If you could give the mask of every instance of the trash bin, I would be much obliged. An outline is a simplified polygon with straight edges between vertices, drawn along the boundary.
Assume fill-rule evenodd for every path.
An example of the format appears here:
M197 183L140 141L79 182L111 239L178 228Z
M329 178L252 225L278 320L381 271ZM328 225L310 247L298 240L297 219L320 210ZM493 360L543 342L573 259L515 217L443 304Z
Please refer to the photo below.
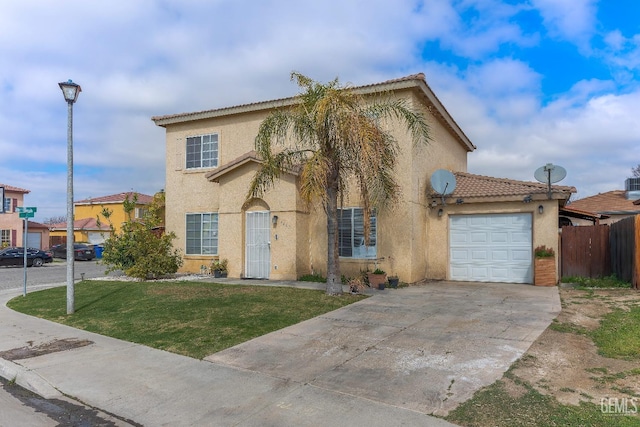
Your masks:
M101 259L103 254L103 247L99 246L95 246L94 248L96 256L96 258Z

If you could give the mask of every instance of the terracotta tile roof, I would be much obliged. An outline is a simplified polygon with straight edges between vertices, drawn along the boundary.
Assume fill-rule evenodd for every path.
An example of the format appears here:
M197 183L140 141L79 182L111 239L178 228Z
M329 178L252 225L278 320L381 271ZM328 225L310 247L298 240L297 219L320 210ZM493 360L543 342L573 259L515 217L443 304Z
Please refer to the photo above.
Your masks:
M99 228L96 218L84 218L82 219L78 219L74 221L74 230L84 230L105 231L109 231L110 227L106 224L102 224ZM50 230L66 230L67 222L58 223L49 225Z
M4 187L5 188L5 192L10 192L21 193L25 194L30 193L30 190L24 189L17 187L12 186L0 183L0 187Z
M28 220L28 228L31 229L48 229L49 227L48 225L33 221Z
M448 197L455 198L491 197L522 196L541 194L546 195L548 189L546 185L538 182L520 181L503 178L498 178L472 174L464 172L453 172L456 179L456 190ZM568 199L572 193L576 192L575 187L552 185L552 192L559 195L564 199ZM437 197L434 193L433 197Z
M128 196L131 201L137 193L138 201L137 199L138 204L144 205L149 204L153 201L153 196L151 196L136 192L125 192L111 195L93 198L89 198L75 202L75 204L83 205L94 204L99 204L122 203Z
M634 204L634 200L630 200L626 198L626 192L623 190L614 190L608 192L602 193L574 201L570 205L571 208L600 213L633 212L640 213L640 205Z

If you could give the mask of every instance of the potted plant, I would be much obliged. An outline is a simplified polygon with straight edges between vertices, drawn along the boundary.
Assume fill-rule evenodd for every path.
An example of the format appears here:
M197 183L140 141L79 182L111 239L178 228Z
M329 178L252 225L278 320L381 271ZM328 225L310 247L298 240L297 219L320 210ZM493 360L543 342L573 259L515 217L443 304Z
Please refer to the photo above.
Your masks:
M389 276L388 280L389 284L390 287L395 289L396 288L397 288L399 283L399 279L397 275L392 275L394 276Z
M544 244L535 248L534 253L534 284L537 286L556 286L556 268L555 253L552 248L547 248Z
M213 273L215 278L222 278L227 277L228 271L228 260L226 259L221 259L223 260L217 259L219 260L214 260L211 265L211 270Z
M383 290L385 286L385 283L387 280L386 272L379 268L375 268L377 269L372 272L368 272L368 278L370 287L375 288L379 288L377 289Z

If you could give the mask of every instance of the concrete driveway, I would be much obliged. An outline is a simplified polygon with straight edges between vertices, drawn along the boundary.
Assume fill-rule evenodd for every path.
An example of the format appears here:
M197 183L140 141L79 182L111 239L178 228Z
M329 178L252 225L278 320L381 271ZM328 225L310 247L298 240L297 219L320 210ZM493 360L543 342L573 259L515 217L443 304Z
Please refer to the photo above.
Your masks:
M557 288L535 287L530 285L506 284L433 282L423 286L377 292L374 297L299 324L255 339L205 358L209 362L235 367L348 395L352 395L427 414L444 415L461 403L471 398L475 391L498 380L512 363L523 354L559 313L561 308Z

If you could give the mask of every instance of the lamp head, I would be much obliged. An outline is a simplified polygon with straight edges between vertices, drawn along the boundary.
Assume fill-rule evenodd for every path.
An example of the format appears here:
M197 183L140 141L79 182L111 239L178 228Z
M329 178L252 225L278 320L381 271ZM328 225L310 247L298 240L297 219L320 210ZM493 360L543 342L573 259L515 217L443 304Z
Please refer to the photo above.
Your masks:
M72 104L76 102L78 96L81 91L81 87L70 79L66 82L58 83L63 93L66 102Z

